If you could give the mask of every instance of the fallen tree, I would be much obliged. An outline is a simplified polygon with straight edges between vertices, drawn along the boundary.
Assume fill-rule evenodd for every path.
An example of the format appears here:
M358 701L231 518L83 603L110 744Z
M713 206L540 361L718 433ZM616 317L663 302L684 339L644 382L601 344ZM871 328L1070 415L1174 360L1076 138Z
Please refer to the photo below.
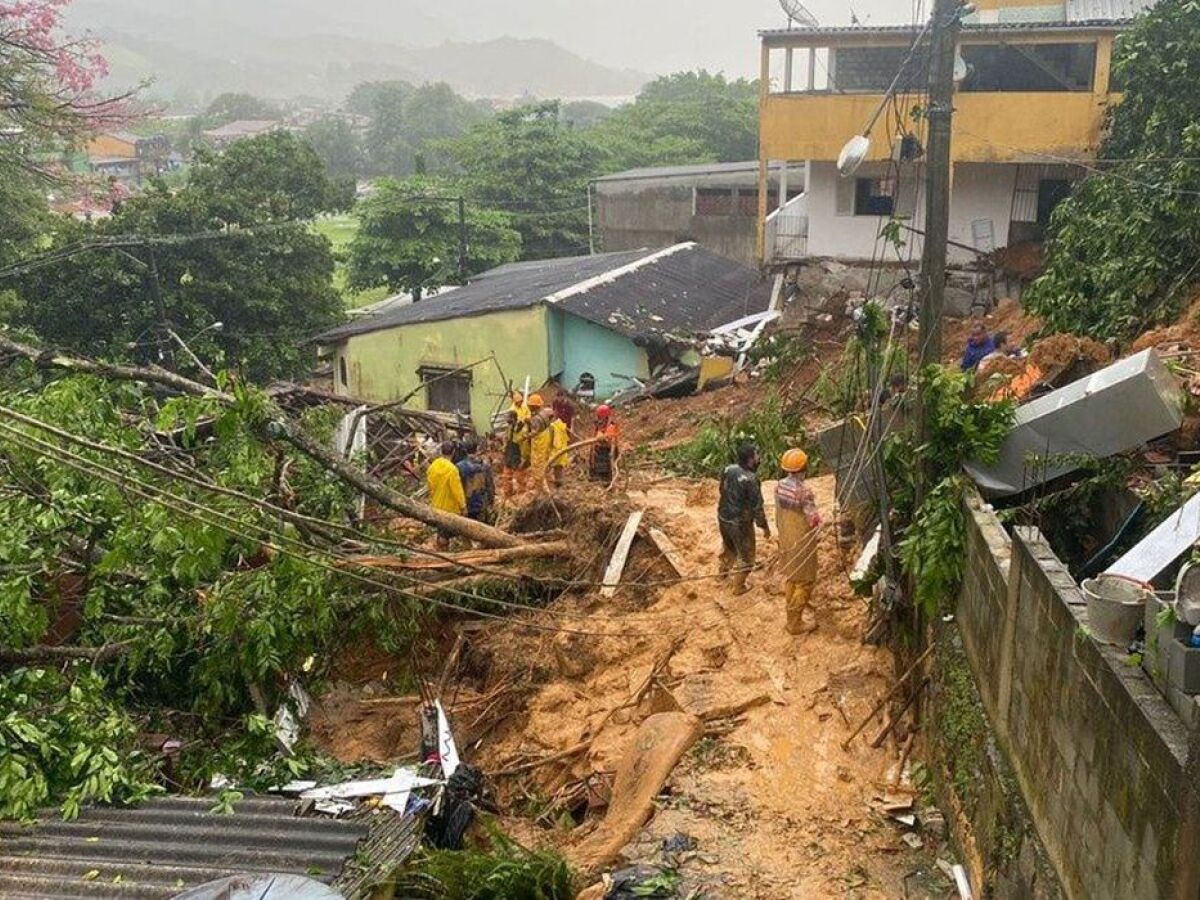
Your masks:
M441 511L405 495L361 471L289 419L278 406L267 397L255 397L257 408L254 423L258 435L268 440L282 440L312 459L363 494L394 512L438 529L490 547L515 547L525 543L522 539L486 524ZM184 377L159 366L132 366L83 359L21 343L0 334L0 353L29 360L40 368L92 375L108 379L158 385L180 394L211 400L226 406L242 404L243 398L218 387L211 387Z

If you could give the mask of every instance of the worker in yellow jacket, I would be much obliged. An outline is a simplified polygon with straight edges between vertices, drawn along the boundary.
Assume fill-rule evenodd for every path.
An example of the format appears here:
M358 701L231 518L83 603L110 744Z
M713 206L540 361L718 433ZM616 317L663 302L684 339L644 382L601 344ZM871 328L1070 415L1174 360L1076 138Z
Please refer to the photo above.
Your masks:
M551 456L553 460L553 479L556 487L561 487L564 483L566 471L570 464L570 454L565 452L570 444L570 432L567 424L557 413L552 411L550 429L552 437L551 442Z
M426 475L431 507L441 511L460 516L466 513L467 503L459 469L452 460L455 450L455 443L446 442L441 445L439 456L431 462ZM439 528L437 536L437 544L440 549L448 549L452 534Z
M806 484L805 476L808 464L807 454L798 448L789 450L782 456L781 467L787 476L776 486L776 509L779 556L786 596L786 629L792 636L808 633L817 629L817 620L806 621L818 575L818 545L821 520L813 490Z
M553 446L553 432L551 426L552 415L545 407L543 398L538 394L532 394L527 401L532 416L529 424L530 446L530 468L534 483L535 490L540 490L544 482Z

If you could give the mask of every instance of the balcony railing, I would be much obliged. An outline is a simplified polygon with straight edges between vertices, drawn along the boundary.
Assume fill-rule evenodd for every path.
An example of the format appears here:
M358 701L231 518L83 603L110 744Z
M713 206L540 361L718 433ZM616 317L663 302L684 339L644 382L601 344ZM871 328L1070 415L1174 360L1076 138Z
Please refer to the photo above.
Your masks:
M808 222L806 195L799 195L768 215L765 224L765 247L767 264L800 260L807 256Z

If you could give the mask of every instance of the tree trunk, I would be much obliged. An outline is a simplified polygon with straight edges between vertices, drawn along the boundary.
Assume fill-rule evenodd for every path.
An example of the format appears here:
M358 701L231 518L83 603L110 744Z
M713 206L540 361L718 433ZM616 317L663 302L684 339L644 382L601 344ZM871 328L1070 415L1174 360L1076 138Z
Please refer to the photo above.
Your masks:
M279 407L269 400L266 407L268 416L261 429L261 436L267 439L285 441L362 493L389 509L430 526L490 547L500 548L522 546L526 541L496 528L462 517L436 510L397 491L357 469L289 420ZM0 334L0 352L27 358L39 366L118 380L146 382L163 386L180 393L214 399L226 405L236 403L232 394L196 382L156 365L142 367L113 364L71 357L54 351L27 346Z

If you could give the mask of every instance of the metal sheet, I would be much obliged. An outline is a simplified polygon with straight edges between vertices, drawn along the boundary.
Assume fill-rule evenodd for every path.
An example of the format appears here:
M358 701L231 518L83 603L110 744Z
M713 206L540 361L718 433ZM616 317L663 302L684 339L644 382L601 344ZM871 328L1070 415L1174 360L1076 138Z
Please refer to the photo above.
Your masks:
M1149 583L1191 549L1200 541L1200 493L1176 511L1107 570L1107 574L1118 575Z
M1060 459L1064 456L1104 458L1128 451L1180 428L1183 417L1182 394L1178 383L1153 350L1147 350L1018 408L1014 428L1001 449L999 460L992 466L973 464L966 468L983 493L991 497L1012 496L1075 470L1079 465ZM1055 466L1047 466L1047 457L1054 457Z
M33 826L0 823L0 896L75 897L172 897L185 888L225 876L253 872L305 874L327 881L336 877L368 832L366 825L328 819L295 817L295 801L251 798L235 803L233 815L212 814L213 798L160 798L132 808L88 807L76 821L63 821L54 810Z

